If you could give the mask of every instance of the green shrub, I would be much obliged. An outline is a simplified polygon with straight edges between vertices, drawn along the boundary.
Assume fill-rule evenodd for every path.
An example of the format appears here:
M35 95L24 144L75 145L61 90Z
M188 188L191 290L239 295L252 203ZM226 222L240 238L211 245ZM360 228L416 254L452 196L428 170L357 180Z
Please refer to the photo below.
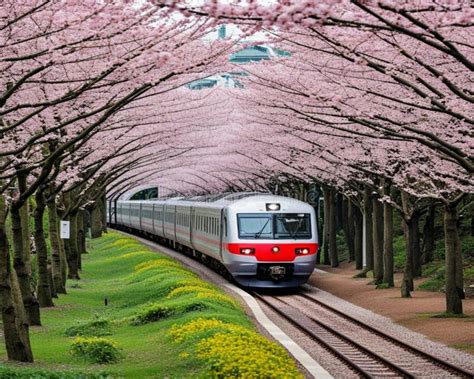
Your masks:
M169 307L154 303L146 307L141 311L134 316L131 322L132 325L141 325L167 318L176 313L176 310Z
M474 267L466 267L464 270L464 280L473 280L474 282Z
M347 244L345 236L342 230L340 232L336 234L336 243L338 254L338 258L340 263L341 262L349 259L349 253Z
M112 340L101 337L77 337L73 342L71 348L71 353L75 356L81 357L93 363L110 363L117 362L122 356L117 346Z
M72 326L66 329L64 333L65 335L70 337L77 336L94 336L98 337L112 334L111 325L110 321L100 318L98 318L91 321L85 322L78 325Z
M432 276L420 285L419 286L418 288L424 290L436 292L441 290L443 287L445 283L445 267L443 266L432 272Z
M462 238L462 250L463 254L466 259L474 259L474 236L465 236L463 237Z
M181 315L186 313L203 311L209 308L209 305L203 301L197 300L185 300L183 301L165 306L161 304L154 303L149 305L136 314L131 320L131 324L136 326L158 321L164 319L177 315Z

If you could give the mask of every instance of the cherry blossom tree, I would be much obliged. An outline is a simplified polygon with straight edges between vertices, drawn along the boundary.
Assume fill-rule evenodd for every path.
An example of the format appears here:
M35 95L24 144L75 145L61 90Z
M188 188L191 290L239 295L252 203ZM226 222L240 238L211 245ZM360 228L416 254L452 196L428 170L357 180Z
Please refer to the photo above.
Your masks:
M179 87L188 82L213 73L214 67L226 62L221 56L230 48L227 42L211 42L204 39L209 30L205 22L193 20L171 20L165 10L150 5L136 6L127 2L60 2L38 1L23 3L9 1L2 5L0 13L2 54L0 58L2 91L0 98L0 136L2 140L0 151L0 193L8 202L13 228L14 265L30 324L40 324L38 303L31 289L31 267L24 240L29 241L29 232L23 229L26 212L21 213L32 194L36 196L35 223L35 238L38 251L40 306L52 306L50 289L46 279L48 274L46 247L42 227L42 217L46 204L51 204L62 188L67 189L67 179L83 175L73 163L88 154L83 147L93 148L93 139L105 126L120 122L119 110L146 96L157 96ZM31 354L13 352L9 357L16 360L31 360ZM12 185L17 187L18 191L10 192Z

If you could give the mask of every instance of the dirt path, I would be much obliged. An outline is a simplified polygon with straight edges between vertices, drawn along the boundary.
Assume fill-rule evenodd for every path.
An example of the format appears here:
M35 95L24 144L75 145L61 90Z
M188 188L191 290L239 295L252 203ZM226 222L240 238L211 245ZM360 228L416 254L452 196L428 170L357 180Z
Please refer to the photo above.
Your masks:
M315 272L310 280L309 284L331 293L352 303L373 311L381 315L388 317L397 323L422 334L435 341L441 342L452 347L466 351L474 355L474 299L463 300L464 312L469 318L431 318L435 314L442 313L445 309L445 299L444 294L417 290L412 293L412 298L404 299L400 297L400 288L401 274L396 274L395 288L378 290L372 285L367 285L372 279L354 279L353 277L357 272L352 263L345 263L335 269L322 266L318 268L328 273ZM419 285L422 280L418 280L415 284L415 288Z

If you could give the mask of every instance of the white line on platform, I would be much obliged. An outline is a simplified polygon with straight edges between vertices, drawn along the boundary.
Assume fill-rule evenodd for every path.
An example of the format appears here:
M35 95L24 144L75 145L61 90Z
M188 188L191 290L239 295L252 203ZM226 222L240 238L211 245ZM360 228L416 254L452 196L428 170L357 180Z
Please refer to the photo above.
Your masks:
M225 284L225 286L232 290L242 297L249 307L255 316L258 322L282 345L292 354L295 358L313 377L318 379L321 378L334 378L303 349L267 317L255 299L250 294L231 284Z

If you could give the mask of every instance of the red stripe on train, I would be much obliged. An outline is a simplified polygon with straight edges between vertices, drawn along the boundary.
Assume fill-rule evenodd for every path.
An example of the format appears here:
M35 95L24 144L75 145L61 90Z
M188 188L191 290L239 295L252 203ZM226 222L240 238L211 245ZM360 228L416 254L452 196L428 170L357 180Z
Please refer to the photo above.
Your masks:
M241 249L250 248L256 249L254 254L248 256L255 256L258 261L292 261L297 257L317 254L318 248L318 243L293 243L289 244L281 243L266 243L262 244L248 243L229 243L224 246L231 253L241 255ZM305 248L309 250L309 254L304 255L295 253L296 248L304 249ZM273 252L273 247L278 247L279 249L278 253Z

